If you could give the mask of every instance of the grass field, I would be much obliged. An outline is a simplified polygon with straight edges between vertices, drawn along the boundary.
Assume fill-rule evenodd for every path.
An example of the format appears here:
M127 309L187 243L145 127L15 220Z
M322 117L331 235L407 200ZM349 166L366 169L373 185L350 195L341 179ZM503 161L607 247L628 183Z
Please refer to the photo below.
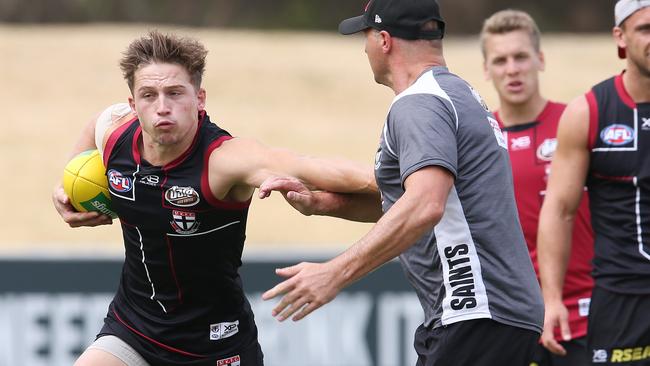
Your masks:
M0 26L0 96L3 118L0 140L0 171L7 174L0 182L0 190L3 194L0 215L0 251L38 253L43 251L118 252L122 250L118 222L109 227L69 229L51 206L51 190L61 178L62 170L81 127L96 113L109 104L127 100L128 90L117 65L121 53L130 40L154 27L111 25L29 27ZM375 84L366 60L362 37L345 37L332 33L293 33L161 28L200 38L210 51L204 83L208 93L208 111L212 119L235 135L254 137L269 145L286 147L308 155L344 157L370 164L373 159L384 117L393 95L389 89ZM326 218L304 217L290 209L279 196L265 201L254 199L249 217L247 246L259 250L290 247L311 248L339 248L347 246L368 230L370 226ZM625 64L616 58L615 45L608 34L596 35L548 35L542 40L548 65L542 79L543 94L559 101L568 101L585 91L596 82L622 70ZM490 84L483 79L482 60L476 39L450 36L445 40L445 53L450 70L465 78L483 95L490 106L496 107L497 101Z

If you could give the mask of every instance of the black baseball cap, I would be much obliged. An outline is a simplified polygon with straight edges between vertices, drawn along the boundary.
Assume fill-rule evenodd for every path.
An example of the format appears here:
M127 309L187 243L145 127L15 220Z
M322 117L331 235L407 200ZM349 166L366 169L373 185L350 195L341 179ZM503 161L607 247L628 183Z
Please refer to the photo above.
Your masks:
M364 30L370 28L387 31L392 36L408 40L425 39L442 39L444 35L444 30L445 24L440 14L439 7L435 0L370 0L365 9L362 15L344 20L339 24L339 33L346 35L353 34ZM438 21L439 29L425 31L421 29L423 25L432 20Z

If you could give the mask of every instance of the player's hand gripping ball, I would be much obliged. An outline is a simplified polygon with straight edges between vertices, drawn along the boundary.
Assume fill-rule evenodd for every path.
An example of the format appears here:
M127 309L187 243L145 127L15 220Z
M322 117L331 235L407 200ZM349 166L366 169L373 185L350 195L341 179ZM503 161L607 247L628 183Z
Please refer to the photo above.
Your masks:
M79 212L96 211L114 218L118 217L111 209L111 202L105 168L101 156L97 150L88 150L79 154L69 161L64 170L63 185L64 190L74 208Z

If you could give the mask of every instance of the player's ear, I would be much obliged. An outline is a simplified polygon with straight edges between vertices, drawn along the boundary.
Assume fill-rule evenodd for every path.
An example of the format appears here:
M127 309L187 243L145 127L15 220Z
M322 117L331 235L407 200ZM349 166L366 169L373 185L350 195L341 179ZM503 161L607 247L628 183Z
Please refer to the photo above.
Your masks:
M618 47L624 49L627 47L626 42L624 38L624 33L623 28L619 27L614 27L612 30L612 34L615 41Z
M199 111L203 111L205 109L206 97L207 97L206 90L202 88L200 88L197 94L198 100L198 109Z
M137 112L135 106L134 98L131 96L128 97L128 102L132 112L135 116L137 116Z
M539 61L540 63L539 67L539 71L544 71L545 69L545 60L544 53L541 51L539 51L538 54Z

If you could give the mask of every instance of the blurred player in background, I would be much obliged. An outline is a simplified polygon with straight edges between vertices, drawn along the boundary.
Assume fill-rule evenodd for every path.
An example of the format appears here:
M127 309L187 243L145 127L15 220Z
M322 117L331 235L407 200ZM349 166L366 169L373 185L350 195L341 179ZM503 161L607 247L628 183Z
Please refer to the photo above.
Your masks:
M621 57L626 58L626 68L623 72L596 85L588 92L570 103L561 118L558 130L558 146L553 160L547 194L541 213L538 240L538 254L540 275L546 304L546 327L554 327L565 321L566 308L563 302L562 288L571 246L571 234L585 183L588 188L595 240L594 277L595 281L589 314L588 345L593 365L650 365L650 8L650 0L619 0L615 6L615 23L613 34Z
M435 0L374 0L369 3L363 15L343 21L338 30L344 34L364 32L366 39L365 50L376 81L391 88L396 94L386 121L375 163L375 174L382 196L384 214L371 231L345 252L326 263L303 263L276 271L286 280L264 294L263 299L284 295L272 312L281 320L292 316L297 321L334 298L339 291L384 263L398 256L423 307L425 320L415 333L415 346L420 366L461 366L528 365L542 329L543 307L539 288L518 220L506 147L499 127L475 90L447 69L442 51L442 40L445 25ZM299 181L286 178L267 181L261 188L263 195L271 189L283 191L290 202L304 213L332 214L332 207L341 212L352 209L347 202L328 192L310 192Z
M492 81L499 98L499 108L494 113L504 133L512 167L515 197L521 223L533 264L537 272L537 250L536 245L539 214L545 194L551 160L556 147L556 134L559 118L566 105L547 100L540 94L539 73L544 70L544 56L540 48L540 32L534 20L525 12L513 10L504 10L494 14L485 21L480 36L486 77ZM593 283L590 271L593 254L593 241L587 197L585 192L575 218L572 241L573 245L563 289L563 299L568 311L560 328L546 329L542 336L543 343L549 349L539 346L531 365L576 366L591 364L586 345L588 307Z
M250 139L235 138L212 122L205 111L206 93L201 84L207 51L198 41L152 31L147 36L133 41L125 52L120 64L131 93L128 104L112 105L84 130L73 152L97 148L102 152L107 171L113 208L118 215L122 227L126 256L118 291L111 304L103 327L96 340L79 358L75 365L226 365L255 366L263 364L263 356L257 340L257 328L238 273L244 242L248 208L254 189L270 176L291 175L308 182L315 188L341 192L367 192L375 204L364 205L377 218L381 211L371 170L346 162L301 157L283 149L272 149ZM55 207L70 226L90 226L110 223L109 219L94 213L75 213L60 186L53 194Z

